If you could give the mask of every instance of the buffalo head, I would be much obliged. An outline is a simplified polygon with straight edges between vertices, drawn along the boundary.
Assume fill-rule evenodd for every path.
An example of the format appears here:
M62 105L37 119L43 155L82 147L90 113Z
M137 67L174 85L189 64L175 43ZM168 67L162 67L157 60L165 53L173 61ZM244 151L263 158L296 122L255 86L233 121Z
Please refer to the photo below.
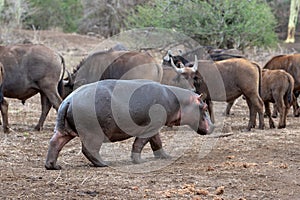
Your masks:
M189 83L191 87L195 90L194 82L194 78L195 78L198 67L198 62L196 54L195 56L195 60L194 64L190 67L182 66L184 67L179 68L176 66L172 58L170 58L170 61L171 65L177 73L178 75L182 75Z
M64 85L63 89L63 93L62 97L63 99L67 97L70 93L72 93L74 86L74 74L70 74L66 69L68 76L68 77L64 79L63 84Z
M172 51L170 50L169 49L166 56L164 56L163 61L163 65L167 66L171 66L171 59L172 59L176 66L180 68L185 66L185 65L190 62L189 61L185 59L182 55L182 53L179 49L180 55L174 56L173 54L172 56Z

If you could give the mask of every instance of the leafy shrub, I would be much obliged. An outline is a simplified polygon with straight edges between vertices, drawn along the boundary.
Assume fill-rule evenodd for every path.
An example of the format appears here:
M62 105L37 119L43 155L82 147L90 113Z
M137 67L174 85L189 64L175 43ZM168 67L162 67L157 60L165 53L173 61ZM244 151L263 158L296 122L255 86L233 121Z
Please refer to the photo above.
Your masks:
M277 37L274 31L276 23L275 19L268 4L262 0L192 0L154 0L153 2L143 5L138 5L127 19L127 28L155 27L162 28L174 29L183 33L191 37L204 45L211 45L223 48L236 48L243 49L250 46L271 46L277 43Z
M47 29L55 27L61 27L64 31L68 32L72 32L77 30L78 24L83 14L82 6L80 0L63 0L65 1L57 0L29 0L31 4L37 11L32 15L27 16L23 23L25 26L29 27L34 26L38 29Z

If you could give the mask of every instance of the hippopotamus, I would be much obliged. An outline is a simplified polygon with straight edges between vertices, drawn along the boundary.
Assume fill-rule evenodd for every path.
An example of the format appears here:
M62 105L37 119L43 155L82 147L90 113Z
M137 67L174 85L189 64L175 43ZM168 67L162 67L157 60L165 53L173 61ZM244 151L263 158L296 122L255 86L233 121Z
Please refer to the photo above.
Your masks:
M65 144L75 137L79 136L82 144L82 152L91 163L96 167L103 167L108 165L101 158L99 153L101 146L104 142L115 142L125 140L131 137L136 137L131 150L131 158L134 164L144 162L141 158L141 152L146 143L150 142L155 158L167 158L170 156L162 149L162 143L159 136L159 131L162 126L173 126L188 125L200 135L212 134L214 127L207 111L207 106L203 101L203 96L186 89L161 84L153 81L137 79L135 80L120 80L108 79L81 86L68 96L62 103L58 111L54 133L50 141L45 165L46 169L57 170L62 168L56 164L59 153Z

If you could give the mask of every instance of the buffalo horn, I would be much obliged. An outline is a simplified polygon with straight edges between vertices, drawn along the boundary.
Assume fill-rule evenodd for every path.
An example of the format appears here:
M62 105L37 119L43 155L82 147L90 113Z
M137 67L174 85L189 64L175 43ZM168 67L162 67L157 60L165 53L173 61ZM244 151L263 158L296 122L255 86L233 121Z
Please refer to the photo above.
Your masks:
M68 70L66 70L66 71L68 75L68 80L67 85L72 85L73 83L72 77Z
M171 65L175 70L177 73L183 73L184 72L184 68L177 68L173 61L172 57L170 58L171 62Z
M192 68L193 71L196 72L198 68L198 64L197 55L195 55L195 60L194 64Z

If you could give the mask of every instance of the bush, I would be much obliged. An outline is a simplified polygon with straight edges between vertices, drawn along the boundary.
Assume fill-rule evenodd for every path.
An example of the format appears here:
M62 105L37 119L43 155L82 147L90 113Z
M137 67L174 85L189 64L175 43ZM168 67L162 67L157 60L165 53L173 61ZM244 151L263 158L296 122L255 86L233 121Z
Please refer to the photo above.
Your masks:
M203 45L211 45L222 48L236 48L243 49L250 46L270 46L275 45L277 41L277 37L274 31L276 23L275 19L268 4L262 0L205 0L207 1L199 0L188 1L184 0L153 0L155 1L145 5L137 6L133 12L127 19L127 28L132 28L153 27L173 29L182 32L196 40Z
M33 26L38 29L47 29L57 27L61 27L64 31L69 32L73 32L77 31L78 24L83 14L82 4L80 0L63 0L65 1L57 0L29 0L31 4L37 11L32 15L27 16L23 23L25 27L30 28Z
M22 23L26 16L31 15L34 11L34 9L31 9L31 6L28 0L0 0L0 22L2 26L3 29L3 27L12 28L20 28L22 27Z

